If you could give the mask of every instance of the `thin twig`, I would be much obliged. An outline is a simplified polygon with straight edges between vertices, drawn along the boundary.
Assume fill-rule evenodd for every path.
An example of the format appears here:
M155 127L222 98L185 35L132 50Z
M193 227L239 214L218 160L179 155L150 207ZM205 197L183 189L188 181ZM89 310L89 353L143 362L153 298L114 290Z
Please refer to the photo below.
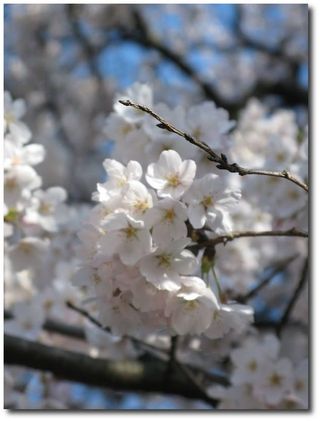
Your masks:
M220 155L213 150L209 145L202 141L196 139L187 133L177 128L168 122L152 110L145 106L135 103L130 100L119 100L120 103L125 106L129 106L146 113L150 115L161 123L157 125L160 128L176 134L185 139L185 140L201 149L208 154L209 159L217 164L218 169L226 170L232 173L236 173L241 176L250 175L261 175L282 178L289 180L307 192L308 192L308 185L286 170L280 171L272 171L256 169L248 169L240 166L239 164L235 163L230 164L226 156L222 152Z
M229 242L239 238L250 237L252 238L257 237L297 237L308 238L308 233L300 231L295 228L283 231L279 230L259 231L258 232L254 231L241 231L237 232L237 231L222 235L213 239L206 240L199 244L199 248L213 247L219 244L225 244Z
M267 286L272 279L280 272L284 270L289 264L297 258L297 255L295 255L283 260L277 264L276 264L272 270L258 285L253 288L246 294L242 296L236 298L236 301L242 302L242 303L246 302L250 299L257 295L263 288Z
M129 339L134 343L139 346L144 347L148 352L152 352L152 356L156 354L157 358L166 359L168 355L167 351L159 348L153 345L131 336L127 335L123 335L123 337ZM102 330L106 332L111 333L110 328L104 326L88 312L69 301L66 302L67 307L75 311L80 314L96 326ZM160 352L161 356L158 356Z
M278 326L277 330L278 336L283 328L287 323L290 317L292 311L299 297L308 278L307 276L308 272L308 259L305 259L305 260L301 273L300 279L287 305L284 311Z
M206 402L212 406L214 408L216 408L218 401L209 397L204 387L200 381L195 376L190 369L183 364L177 361L176 360L175 364L191 383L198 391L202 396L202 400Z
M176 355L178 343L178 336L172 336L171 339L171 344L169 352L169 357L166 371L164 380L167 381L169 381L172 373L173 373L174 366L176 359Z

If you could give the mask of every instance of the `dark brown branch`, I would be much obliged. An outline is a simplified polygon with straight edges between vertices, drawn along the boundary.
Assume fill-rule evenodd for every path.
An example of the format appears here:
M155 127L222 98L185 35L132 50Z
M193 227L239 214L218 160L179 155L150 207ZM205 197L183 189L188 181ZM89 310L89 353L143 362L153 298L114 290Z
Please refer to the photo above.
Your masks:
M90 357L84 354L65 350L5 334L4 343L4 364L22 366L50 372L59 378L114 390L121 391L156 393L180 395L186 398L205 400L205 398L191 382L187 382L176 369L172 375L171 381L164 384L163 379L167 364L159 361L111 361L104 359ZM216 377L218 384L221 379ZM212 403L210 399L208 403Z
M260 175L269 176L287 179L300 187L308 193L308 185L287 171L272 171L256 169L247 169L235 163L229 164L227 157L223 154L219 155L207 144L204 142L196 139L190 135L177 128L146 106L135 103L130 100L119 100L120 103L125 106L129 106L146 113L150 115L161 123L157 125L160 129L163 129L175 134L183 138L190 143L196 146L208 154L208 159L216 163L218 169L226 170L232 173L236 173L241 176L250 175Z
M308 238L308 233L300 231L294 228L284 231L279 230L263 231L259 232L255 231L232 232L218 237L213 239L207 240L199 244L199 248L213 247L219 244L225 244L236 239L248 237L252 238L259 237L295 237Z

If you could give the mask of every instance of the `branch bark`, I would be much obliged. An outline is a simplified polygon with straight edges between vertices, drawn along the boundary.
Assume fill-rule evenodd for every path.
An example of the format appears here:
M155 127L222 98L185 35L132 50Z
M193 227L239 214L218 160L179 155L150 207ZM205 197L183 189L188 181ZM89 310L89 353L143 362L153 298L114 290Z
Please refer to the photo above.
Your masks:
M249 237L253 238L258 237L295 237L308 238L308 233L303 232L293 228L285 231L278 230L264 231L246 231L232 232L218 237L213 239L207 240L199 244L199 248L212 247L222 243L225 244L235 239Z
M235 163L230 164L225 154L219 155L206 143L196 139L187 133L177 128L168 122L156 113L147 107L133 102L130 100L119 100L120 103L125 106L129 106L146 113L150 115L155 119L161 123L157 125L160 129L166 130L169 132L174 133L183 138L190 143L196 146L208 154L208 159L216 163L218 169L226 170L232 173L237 173L241 176L252 175L261 175L282 178L289 180L307 192L308 192L308 185L286 170L280 171L272 171L256 169L248 169L240 166L239 164Z
M4 358L5 364L22 366L50 372L62 379L84 383L89 385L108 388L113 390L122 391L157 393L178 395L187 398L205 400L204 396L191 382L186 382L184 377L176 369L172 374L170 382L163 382L166 369L166 364L160 361L111 361L99 358L93 358L83 354L65 350L9 335L5 335L4 342ZM226 386L226 382L217 376L215 381Z

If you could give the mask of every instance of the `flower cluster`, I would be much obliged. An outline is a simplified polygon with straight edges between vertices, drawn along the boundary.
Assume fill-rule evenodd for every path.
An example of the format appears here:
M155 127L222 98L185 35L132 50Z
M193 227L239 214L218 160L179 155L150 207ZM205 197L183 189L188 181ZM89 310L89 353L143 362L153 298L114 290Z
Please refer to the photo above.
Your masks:
M70 288L63 278L67 274L63 267L65 263L63 259L71 258L69 264L74 266L74 259L72 253L68 248L72 240L72 229L77 230L77 225L70 227L69 219L72 213L65 203L67 195L65 189L57 186L41 189L42 179L34 167L45 159L45 151L42 145L30 142L31 138L31 133L28 127L21 120L25 111L25 104L23 100L13 100L6 91L4 105L4 211L5 253L5 284L6 292L5 299L6 307L12 311L14 319L6 322L6 331L14 333L33 337L39 334L46 317L54 315L58 317L62 314L65 295ZM62 234L65 230L66 237Z
M157 162L148 165L145 175L146 184L142 180L143 172L141 164L130 160L126 167L116 160L106 159L103 164L108 177L106 182L98 185L93 197L100 203L92 210L88 223L80 234L83 265L74 279L81 285L88 287L96 301L99 321L112 329L112 333L141 335L151 332L164 332L171 335L204 334L210 338L220 338L233 329L240 333L252 319L252 309L246 306L222 303L216 291L199 277L202 269L199 260L189 249L193 241L187 235L198 229L213 235L219 232L226 232L229 226L225 223L229 208L236 204L240 197L240 192L225 189L217 175L210 174L196 180L196 163L192 160L182 160L179 154L172 149L161 153Z
M279 340L273 334L269 334L263 337L249 337L238 347L231 351L231 359L233 367L231 378L231 386L227 388L220 386L210 386L207 391L209 395L220 400L219 409L302 409L308 407L308 359L304 359L297 361L294 367L292 360L286 357L281 355L280 344Z
M215 170L204 152L185 142L177 139L175 134L159 129L154 123L153 119L142 112L122 105L116 100L114 107L114 112L107 118L105 130L107 137L115 142L113 157L127 164L131 160L137 160L144 167L156 159L162 151L174 149L184 158L188 157L196 161L198 175L204 175ZM135 102L149 107L176 126L191 134L195 138L204 141L217 152L228 153L231 146L230 131L236 123L230 120L226 110L219 108L212 102L207 101L187 108L180 105L174 108L162 103L154 103L152 88L147 84L135 83L123 94L119 94L116 99L130 99Z

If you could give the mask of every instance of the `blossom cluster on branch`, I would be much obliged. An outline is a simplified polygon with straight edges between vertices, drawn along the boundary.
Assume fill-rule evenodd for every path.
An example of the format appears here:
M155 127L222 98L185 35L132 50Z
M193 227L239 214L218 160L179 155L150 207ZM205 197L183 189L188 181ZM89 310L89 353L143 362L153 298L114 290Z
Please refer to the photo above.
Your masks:
M5 304L10 313L5 325L6 333L51 343L48 325L66 319L82 325L81 338L87 341L84 351L114 360L137 357L145 352L168 359L168 367L180 367L207 402L217 402L218 409L302 409L308 406L308 382L307 337L303 330L307 323L307 263L301 264L307 257L307 193L289 180L265 176L244 177L220 169L199 149L157 123L146 112L122 105L118 100L129 99L153 109L175 127L206 143L217 153L248 167L254 159L255 168L290 171L307 183L307 130L299 131L291 113L282 110L270 115L255 99L245 108L237 124L229 120L228 113L211 102L171 109L167 105L154 102L152 90L148 85L137 83L115 98L114 111L107 119L105 129L107 136L114 141L112 156L103 161L105 175L93 194L94 207L66 204L67 194L62 187L41 188L42 180L34 167L45 159L45 147L31 142L31 131L21 120L25 111L25 103L5 94L4 148ZM202 383L192 377L185 366L191 364L196 368L209 368ZM209 379L210 366L223 371L226 386L218 385ZM279 335L262 335L259 326L266 318ZM6 370L8 392L14 392L11 370ZM11 397L17 406L28 405L13 393ZM63 336L70 333L70 326L59 325ZM272 311L280 312L280 319L274 322ZM296 323L298 328L290 335L290 323ZM299 344L296 348L289 344L293 339Z

